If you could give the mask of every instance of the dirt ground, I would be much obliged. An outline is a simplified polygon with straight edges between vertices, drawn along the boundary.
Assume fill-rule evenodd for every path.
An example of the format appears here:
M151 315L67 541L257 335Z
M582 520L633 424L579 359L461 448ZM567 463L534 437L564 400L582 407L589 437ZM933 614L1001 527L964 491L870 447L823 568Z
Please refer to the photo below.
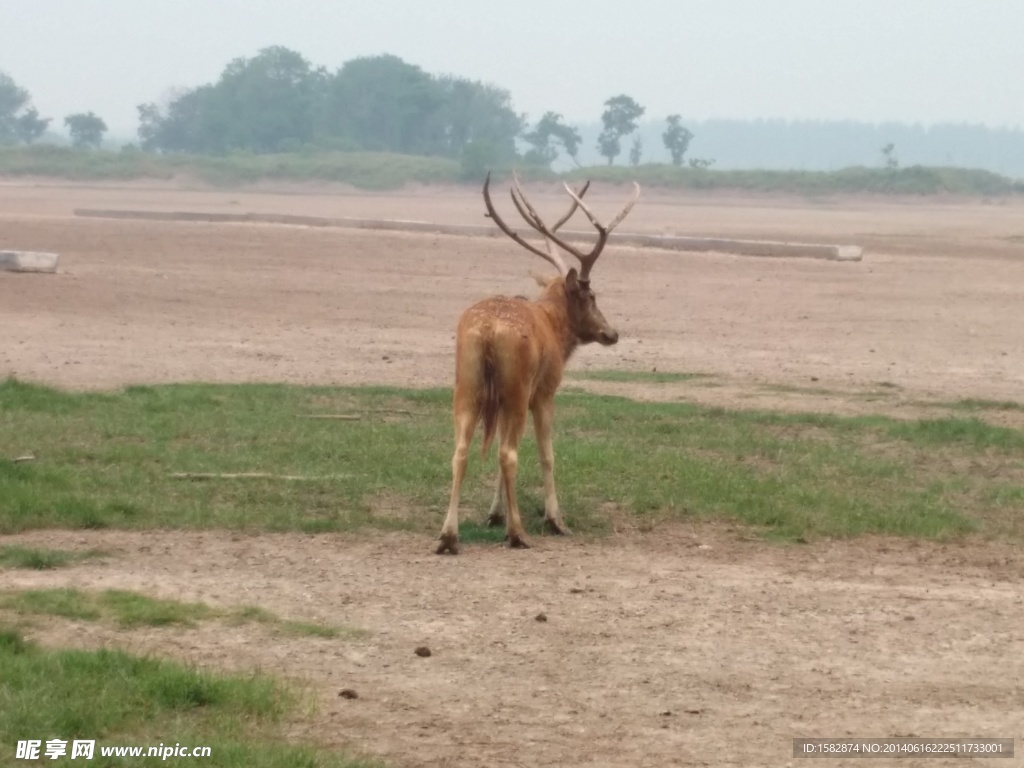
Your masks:
M2 541L108 550L110 556L51 573L3 572L5 584L124 588L219 605L257 604L285 616L367 629L366 637L328 640L270 637L253 627L121 632L95 627L75 631L74 643L125 645L227 668L261 668L310 682L322 708L296 735L332 745L352 744L406 766L785 765L795 736L1013 736L1024 750L1024 557L1001 542L930 544L870 539L778 548L728 528L699 526L594 540L538 538L526 553L477 544L457 558L434 557L429 542L407 535L242 536L225 533L34 532ZM413 190L402 194L370 195L340 188L234 191L136 185L95 187L20 182L0 185L0 249L53 250L62 254L58 275L0 274L0 374L80 389L185 380L448 386L452 368L452 330L461 308L486 293L534 293L530 272L546 266L503 240L261 225L158 223L75 218L74 208L267 212L479 223L483 205L473 190ZM866 257L859 264L668 252L610 246L593 273L601 307L622 334L617 347L580 350L572 370L654 370L709 374L672 385L573 381L572 385L648 398L681 398L726 405L915 415L962 397L1024 401L1024 207L1019 202L818 200L650 194L643 197L623 230L863 245ZM594 192L598 212L614 211L626 189ZM38 626L35 635L59 645L70 641L67 626ZM551 189L534 194L544 212L563 207ZM358 700L337 698L341 688L356 688ZM430 659L413 655L418 645L432 647Z

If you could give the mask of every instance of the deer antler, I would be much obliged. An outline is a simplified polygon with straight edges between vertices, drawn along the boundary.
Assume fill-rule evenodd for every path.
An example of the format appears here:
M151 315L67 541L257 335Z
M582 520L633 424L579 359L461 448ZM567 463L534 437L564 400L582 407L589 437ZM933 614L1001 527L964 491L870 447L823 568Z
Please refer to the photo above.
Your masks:
M574 212L577 206L581 208L598 232L598 239L591 251L585 254L553 233L568 219L563 217L553 229L548 229L527 199L521 188L517 175L513 171L514 185L512 199L520 213L529 225L545 237L546 242L553 242L561 248L576 257L581 262L580 281L588 283L590 273L594 264L606 245L609 234L628 214L635 204L640 194L640 186L634 181L635 192L625 206L607 227L602 225L582 200L582 193L578 194L571 189L568 184L564 184L566 190L575 202L570 214Z
M494 208L489 192L490 172L488 172L483 190L483 194L488 216L495 222L500 229L514 241L523 247L541 257L556 267L562 276L568 275L569 269L561 255L552 249L547 229L538 227L524 210L513 192L512 198L517 208L528 224L542 234L545 239L546 253L527 242L517 233L505 224ZM573 202L568 212L551 228L550 232L555 232L570 219L580 205L583 196L589 188L590 183L588 180L579 191L572 193ZM539 223L539 217L527 202L529 209ZM518 177L515 184L518 188ZM541 221L540 227L544 226Z

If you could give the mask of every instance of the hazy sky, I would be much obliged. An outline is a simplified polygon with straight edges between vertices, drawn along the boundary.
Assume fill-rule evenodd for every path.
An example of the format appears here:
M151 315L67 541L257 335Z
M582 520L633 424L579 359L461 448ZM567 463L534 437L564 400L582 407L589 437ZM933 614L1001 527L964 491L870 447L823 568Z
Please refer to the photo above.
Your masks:
M31 92L38 110L57 124L70 112L94 110L119 135L135 134L137 103L161 100L173 89L215 81L228 61L276 43L294 49L315 64L334 69L353 57L391 52L431 73L448 73L492 83L510 89L516 109L534 119L551 109L578 123L597 120L607 97L626 92L645 106L649 118L677 112L691 118L801 118L934 123L948 121L1024 127L1024 0L634 0L630 2L535 0L364 0L0 0L0 68Z

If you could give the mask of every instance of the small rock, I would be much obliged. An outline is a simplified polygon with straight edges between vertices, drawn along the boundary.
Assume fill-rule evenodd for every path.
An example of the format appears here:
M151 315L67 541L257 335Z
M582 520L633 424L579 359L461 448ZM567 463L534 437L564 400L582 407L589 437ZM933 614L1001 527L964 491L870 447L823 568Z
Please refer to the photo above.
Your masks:
M539 612L535 617L536 622L547 622L548 618L544 612Z
M698 547L699 550L711 550L713 546L706 544L700 544Z
M905 621L915 621L916 617L912 615L906 615L903 617Z
M420 646L415 649L416 655L426 658L431 656L432 654L431 650L426 646Z
M661 716L666 717L672 716L673 713L669 710L666 710L661 712L660 713Z
M338 696L342 698L349 699L356 699L359 697L357 691L350 688L346 688L339 691Z
M572 594L579 594L584 592L584 589L576 587L572 587L574 588L570 588L569 592Z

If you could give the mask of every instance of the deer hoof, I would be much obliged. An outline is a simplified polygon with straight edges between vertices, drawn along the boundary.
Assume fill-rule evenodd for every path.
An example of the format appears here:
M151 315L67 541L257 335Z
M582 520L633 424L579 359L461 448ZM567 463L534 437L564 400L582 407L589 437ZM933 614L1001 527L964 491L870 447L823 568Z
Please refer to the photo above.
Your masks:
M545 526L550 533L563 536L571 536L571 530L563 523L557 519L549 518L545 518Z
M508 535L509 547L515 549L529 549L530 547L522 534Z
M487 519L487 526L492 528L504 526L506 521L504 515L499 513L490 514Z
M440 538L440 543L436 550L436 554L441 555L447 553L454 555L459 554L459 542L457 534L442 534Z

